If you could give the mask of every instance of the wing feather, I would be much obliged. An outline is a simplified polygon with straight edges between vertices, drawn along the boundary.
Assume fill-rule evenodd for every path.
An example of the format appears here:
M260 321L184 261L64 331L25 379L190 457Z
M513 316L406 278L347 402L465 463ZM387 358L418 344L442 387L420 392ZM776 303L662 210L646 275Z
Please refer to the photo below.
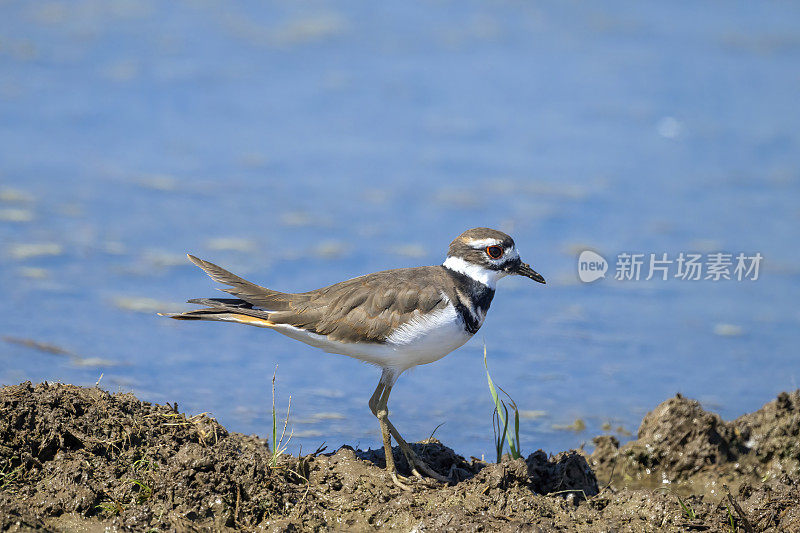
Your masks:
M191 255L187 255L190 261L205 271L214 281L230 286L230 288L222 289L223 291L240 298L255 306L271 311L291 310L298 300L305 300L306 296L296 294L284 293L272 290L250 282L208 261L203 260Z

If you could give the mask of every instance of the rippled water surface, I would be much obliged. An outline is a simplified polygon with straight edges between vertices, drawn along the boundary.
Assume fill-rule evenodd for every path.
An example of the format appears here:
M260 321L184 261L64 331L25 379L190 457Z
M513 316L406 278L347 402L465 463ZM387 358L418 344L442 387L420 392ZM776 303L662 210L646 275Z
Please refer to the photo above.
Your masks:
M13 342L0 343L0 382L51 380L100 385L158 402L174 401L191 413L209 411L231 430L266 435L271 423L271 375L278 364L278 408L292 395L293 451L328 445L378 446L378 425L366 406L380 372L346 357L326 354L266 330L218 323L179 322L157 317L155 311L187 308L184 299L215 295L214 284L182 255L191 252L266 286L300 292L375 270L441 262L450 239L471 226L495 226L514 235L525 259L548 279L546 287L523 279L503 279L484 327L467 345L442 360L403 375L392 395L393 421L410 440L435 435L464 454L492 454L491 406L481 354L485 339L494 379L523 409L522 450L576 447L602 431L634 432L643 413L678 391L731 418L758 407L782 390L798 387L800 328L800 105L800 8L789 3L631 4L435 2L398 4L249 2L240 4L90 0L75 2L3 2L0 13L0 334ZM576 258L587 247L613 261L618 253L759 252L765 257L758 281L613 281L613 271L593 285L578 282ZM565 430L578 418L586 423L585 431ZM31 341L51 344L50 351L32 348Z

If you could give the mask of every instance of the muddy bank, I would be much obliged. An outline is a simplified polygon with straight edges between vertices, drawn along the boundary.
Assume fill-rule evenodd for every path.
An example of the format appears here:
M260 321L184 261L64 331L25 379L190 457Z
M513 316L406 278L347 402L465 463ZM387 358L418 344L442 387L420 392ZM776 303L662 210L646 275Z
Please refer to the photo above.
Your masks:
M448 486L415 482L411 494L397 489L384 472L382 452L342 448L332 453L321 452L300 457L281 456L274 467L265 440L230 432L206 415L187 416L170 407L141 402L132 395L66 385L25 383L0 389L0 528L21 531L45 528L58 531L101 530L110 525L125 530L326 530L515 531L800 531L800 491L798 487L800 394L784 394L757 412L728 423L701 409L696 402L679 397L666 401L645 417L637 439L619 449L612 437L598 437L595 452L586 458L575 450L550 457L539 451L519 460L493 464L465 459L437 441L415 444L416 450L439 472L457 481ZM402 471L405 465L397 450L395 458Z

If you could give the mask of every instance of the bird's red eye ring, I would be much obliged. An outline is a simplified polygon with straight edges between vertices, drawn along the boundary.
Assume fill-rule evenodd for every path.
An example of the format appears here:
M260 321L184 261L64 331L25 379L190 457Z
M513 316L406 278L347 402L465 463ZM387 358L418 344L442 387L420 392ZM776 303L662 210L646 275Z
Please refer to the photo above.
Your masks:
M495 245L491 245L486 248L486 252L489 257L493 259L499 259L503 254L503 248L499 246Z

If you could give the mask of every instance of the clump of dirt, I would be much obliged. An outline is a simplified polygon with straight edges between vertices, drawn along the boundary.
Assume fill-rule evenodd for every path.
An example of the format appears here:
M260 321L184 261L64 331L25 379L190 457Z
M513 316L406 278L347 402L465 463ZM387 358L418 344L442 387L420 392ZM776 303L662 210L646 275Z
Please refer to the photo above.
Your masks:
M245 530L294 531L399 529L425 531L616 531L683 530L731 531L731 526L752 530L788 531L800 527L800 490L797 485L796 466L797 392L729 425L683 397L672 399L649 415L635 444L621 448L612 438L600 439L592 459L601 473L622 461L635 473L637 468L658 468L679 480L719 468L748 453L760 458L760 465L781 465L780 476L742 483L734 493L720 490L679 497L671 491L624 488L613 483L599 488L593 471L581 453L572 450L551 457L540 451L519 459L493 464L465 459L436 440L413 444L414 449L436 470L454 481L448 485L411 479L412 493L399 490L385 473L383 451L343 447L333 453L318 452L301 457L281 455L275 463L265 440L228 431L207 415L186 416L173 407L143 403L130 394L110 394L97 388L29 382L0 389L0 530L28 531L34 529L99 531L112 526L121 530ZM401 471L407 467L397 448L394 457Z
M630 442L621 448L613 436L601 436L594 439L596 447L590 459L594 469L600 479L610 480L617 486L661 486L675 484L682 488L702 492L711 491L723 484L734 486L747 482L752 483L785 475L793 479L800 479L800 392L783 393L757 411L729 422L724 421L716 414L704 410L699 402L678 395L662 403L645 416L638 432L638 439Z
M800 390L789 393L783 392L773 401L763 406L759 411L741 416L733 422L735 428L741 433L744 445L759 461L758 469L766 475L775 477L784 474L796 479L800 478Z

